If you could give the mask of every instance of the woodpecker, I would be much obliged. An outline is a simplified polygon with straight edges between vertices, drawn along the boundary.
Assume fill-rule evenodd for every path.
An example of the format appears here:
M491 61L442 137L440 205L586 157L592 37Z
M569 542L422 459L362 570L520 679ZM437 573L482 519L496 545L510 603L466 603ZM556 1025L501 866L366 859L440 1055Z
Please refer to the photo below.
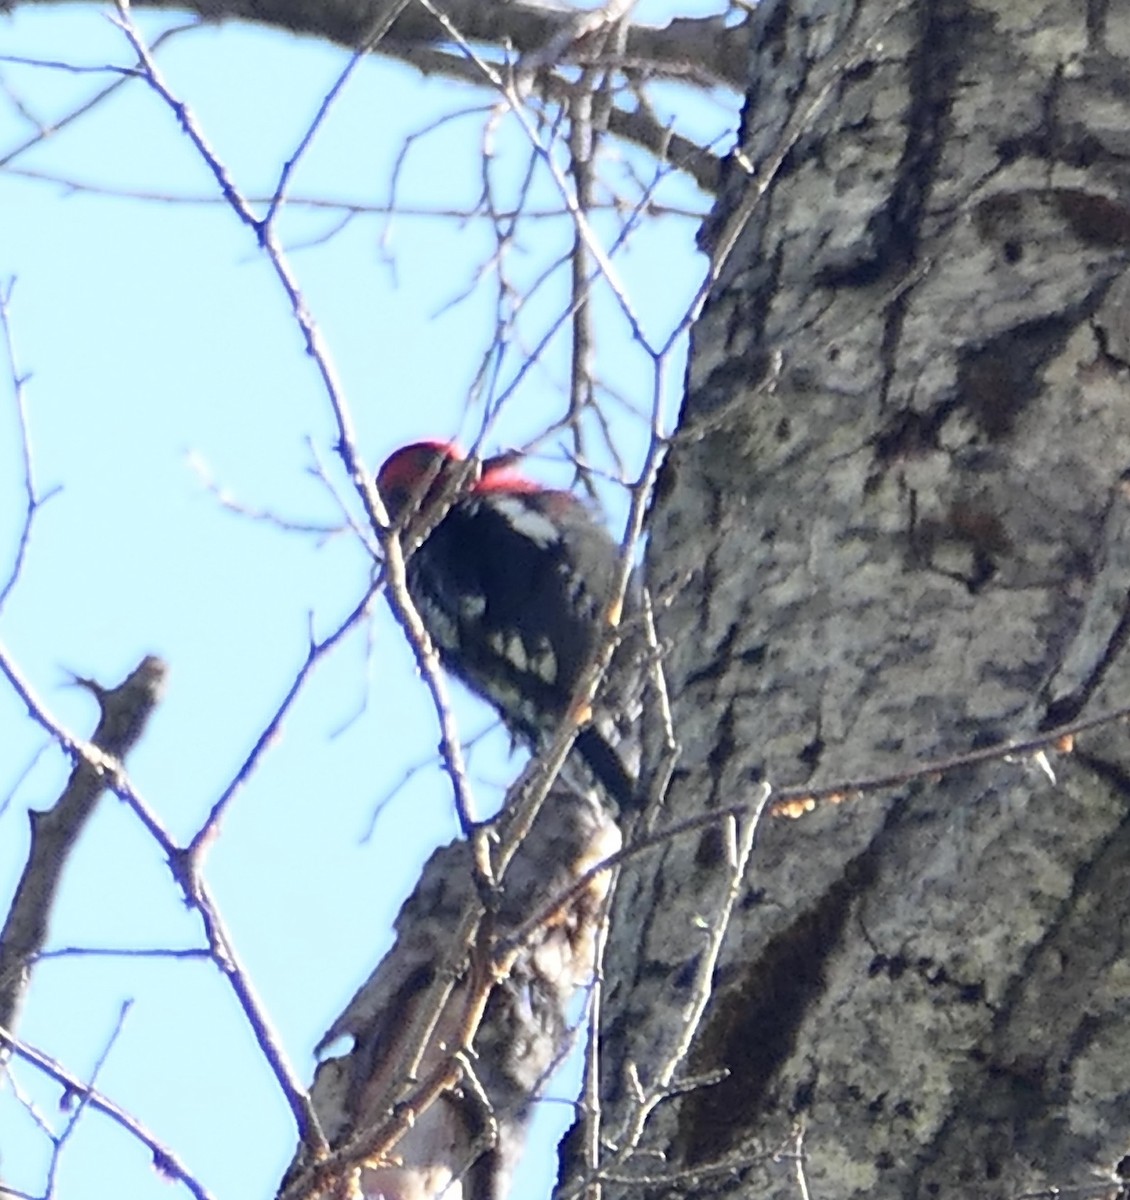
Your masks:
M582 502L569 492L545 488L515 469L515 455L501 455L473 465L453 442L423 441L397 449L380 468L376 483L394 521L414 508L422 513L424 540L411 552L407 565L408 589L446 669L496 709L512 735L536 751L557 729L602 635L601 622L613 597L619 573L619 548ZM621 644L574 745L591 772L623 812L634 805L635 781L609 739L625 724L623 705L634 701L635 687L625 685L632 668ZM451 504L429 529L428 507L439 509Z

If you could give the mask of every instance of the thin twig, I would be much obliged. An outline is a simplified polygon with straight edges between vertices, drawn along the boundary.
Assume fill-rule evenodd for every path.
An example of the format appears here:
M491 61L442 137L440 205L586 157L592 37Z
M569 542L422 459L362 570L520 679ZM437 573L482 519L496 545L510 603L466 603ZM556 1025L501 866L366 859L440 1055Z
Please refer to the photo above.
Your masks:
M118 74L120 78L100 91L62 118L38 129L35 135L0 156L0 168L5 168L23 154L59 132L100 105L106 99L140 73L137 67L120 67L108 65L103 67L88 69ZM200 22L195 21L165 30L152 41L151 49L155 51L167 41L181 33L199 27ZM84 73L88 68L77 67L72 64L44 61L40 65L73 73Z
M461 825L468 836L476 824L474 803L437 654L407 591L403 554L389 520L389 514L359 454L353 418L336 369L320 329L309 312L297 280L280 245L274 223L258 219L232 181L230 173L211 146L190 108L174 94L148 51L129 14L129 0L118 0L118 16L115 20L138 55L147 82L171 110L219 186L233 213L254 232L258 245L264 250L291 305L292 314L322 381L338 431L336 448L370 525L382 543L386 591L394 616L406 631L420 670L431 692L439 721L444 759L453 788L456 809ZM370 48L381 35L381 26L368 36Z
M800 785L779 789L770 810L770 815L801 816L815 808L820 801L838 803L850 797L942 776L956 769L998 760L1019 759L1055 748L1065 754L1071 752L1075 738L1084 733L1130 718L1130 705L1094 717L1055 727L1045 732L963 752L880 775L842 781L817 788Z
M378 17L355 49L348 62L322 100L313 120L305 132L292 156L285 162L263 221L264 227L269 229L285 199L288 186L300 160L309 148L331 109L358 66L379 43L408 4L409 0L394 0L378 7Z
M129 807L163 851L175 879L184 889L187 899L201 917L214 960L231 985L290 1108L303 1142L316 1154L324 1153L327 1143L309 1096L295 1073L238 958L210 894L191 857L176 844L156 814L131 783L120 759L74 736L52 716L0 642L0 674L5 675L32 717L75 762L75 778L92 780L99 790L109 787ZM145 659L142 665L150 674L163 667L158 659ZM13 970L18 977L20 969L17 958ZM0 979L10 978L7 972Z
M647 340L629 297L608 255L579 204L562 170L540 137L529 116L514 83L504 79L494 67L479 55L446 14L435 6L431 0L417 0L441 25L453 41L482 74L484 78L503 95L534 149L539 154L588 250L621 309L636 339L646 346Z
M450 223L492 220L492 215L475 206L465 208L388 203L293 194L287 198L287 207L350 217L401 217ZM3 175L37 183L57 186L71 193L173 206L214 207L227 204L225 199L212 193L191 194L127 187L119 187L30 168L7 168ZM557 221L568 216L568 210L561 206L544 206L498 210L498 217L509 220L519 217L534 221ZM652 202L648 205L647 216L658 218L672 217L700 224L707 215L705 211L680 205ZM595 211L622 211L623 205L619 200L603 200L595 205ZM270 205L270 195L248 196L249 203L256 207Z
M200 483L222 508L229 512L253 522L268 525L284 533L294 533L318 536L320 546L349 527L346 523L334 524L296 520L285 517L269 509L253 507L237 499L225 488L215 480L203 457L198 453L190 451L186 456L186 463L195 474Z
M55 488L44 496L39 495L36 487L25 386L29 378L19 368L11 324L10 305L15 283L14 278L4 287L0 287L0 329L5 347L16 410L20 442L21 462L25 500L24 514L12 567L5 583L0 589L0 610L19 580L29 544L35 516L44 503L59 491Z
M253 747L227 786L212 806L207 817L187 847L187 855L196 860L215 835L219 822L237 794L250 779L266 751L275 743L284 720L301 693L309 677L324 657L332 651L366 616L373 600L383 583L378 578L344 620L323 640L310 642L305 659L279 705L258 736Z
M155 1168L164 1175L183 1184L197 1200L214 1200L213 1196L190 1172L176 1153L157 1140L142 1124L96 1089L75 1076L52 1058L17 1038L7 1029L0 1025L0 1044L61 1084L69 1094L82 1097L89 1106L110 1118L150 1150Z
M626 1118L623 1131L611 1139L615 1148L602 1168L610 1169L623 1164L638 1148L648 1121L655 1108L670 1096L681 1090L675 1081L676 1072L687 1059L713 991L717 962L734 908L744 888L744 881L759 826L771 792L769 786L762 784L758 798L751 806L751 812L730 822L729 832L730 868L725 890L705 927L705 943L695 956L695 976L690 992L690 999L683 1007L679 1033L660 1060L648 1064L651 1083Z
M372 838L381 815L411 781L422 772L438 765L442 767L442 757L436 752L432 752L409 765L395 782L379 795L373 805L370 820L360 840L364 844ZM461 744L465 752L471 751L477 743L500 727L500 721L494 720L484 727L465 738Z
M114 1045L117 1041L124 1027L124 1022L133 1002L127 999L120 1006L117 1019L86 1080L87 1091L81 1095L69 1114L61 1133L52 1138L52 1151L46 1174L44 1193L48 1198L55 1194L57 1175L65 1145L71 1139L78 1127L78 1121L91 1106L91 1093Z
M192 959L211 960L210 951L204 947L166 948L74 946L65 946L40 952L35 958L36 963L75 957L84 958L121 958L190 960Z

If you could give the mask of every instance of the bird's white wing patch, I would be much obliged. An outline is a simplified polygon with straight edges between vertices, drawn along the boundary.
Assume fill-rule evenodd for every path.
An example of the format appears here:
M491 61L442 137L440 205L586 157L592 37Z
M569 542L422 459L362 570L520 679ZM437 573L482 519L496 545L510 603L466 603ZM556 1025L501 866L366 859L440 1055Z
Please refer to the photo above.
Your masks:
M507 518L513 528L534 543L543 547L553 545L561 541L561 533L553 521L516 496L496 495L491 498L492 505Z
M486 597L480 593L467 593L458 597L460 616L468 620L475 620L481 618L486 611L487 605Z
M518 634L499 631L489 635L488 644L494 653L511 664L519 673L535 675L551 685L557 680L557 661L551 643L545 638L539 638L536 646L532 647Z
M552 685L556 682L558 673L557 660L552 646L548 639L540 639L538 648L530 660L530 670L547 683Z
M521 673L527 672L529 667L525 646L520 636L502 631L496 631L489 635L487 641L489 647L499 657L510 663Z

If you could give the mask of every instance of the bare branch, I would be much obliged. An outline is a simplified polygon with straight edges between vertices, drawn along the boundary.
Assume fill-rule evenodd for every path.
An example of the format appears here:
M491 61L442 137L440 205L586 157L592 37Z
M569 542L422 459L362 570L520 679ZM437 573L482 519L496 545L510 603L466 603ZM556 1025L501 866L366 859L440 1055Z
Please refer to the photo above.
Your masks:
M615 1149L598 1169L597 1180L602 1170L624 1165L639 1146L648 1120L657 1106L680 1089L675 1079L676 1073L686 1060L713 991L716 965L735 904L741 895L758 828L771 792L767 785L761 784L759 796L747 814L728 823L729 868L725 891L704 926L705 942L696 955L696 968L689 999L684 1006L680 1034L670 1046L660 1047L654 1060L648 1063L649 1088L642 1092L623 1129L614 1132L610 1140ZM566 1194L578 1197L591 1181L585 1178Z
M386 591L394 616L407 631L422 674L432 694L440 724L443 753L454 792L456 809L465 834L470 835L475 825L474 807L438 657L407 591L403 555L385 507L358 451L352 414L322 333L309 311L296 277L279 243L274 223L258 219L235 187L229 173L200 128L190 108L173 93L153 59L129 15L128 0L119 0L116 21L139 57L146 80L173 113L212 174L233 212L254 232L288 298L295 321L304 337L306 350L318 369L339 432L336 448L372 529L378 536L383 554ZM380 22L365 31L366 44L371 45L383 35L385 25ZM397 0L390 12L393 16L407 0Z
M25 503L24 513L12 567L8 577L0 589L0 609L4 605L20 577L30 539L33 522L40 507L56 493L57 488L43 496L39 495L36 485L25 390L29 376L22 373L19 367L11 326L10 306L15 280L10 280L6 287L0 288L0 328L8 362L19 432Z
M497 1159L510 1160L529 1114L530 1100L572 1034L566 1017L568 1001L591 973L595 941L605 909L606 880L597 878L520 953L490 959L494 929L511 925L545 887L556 890L619 843L619 829L594 801L563 789L543 812L489 914L475 876L472 847L461 840L434 853L417 888L397 918L397 942L324 1037L322 1047L347 1034L354 1039L354 1051L321 1063L313 1091L333 1142L333 1153L318 1162L299 1154L284 1180L284 1200L347 1194L340 1186L360 1169L366 1194L434 1195L477 1163L472 1192L483 1186L485 1174L506 1169ZM481 1161L482 1151L498 1142L496 1162ZM408 1182L426 1179L430 1186L412 1192Z
M167 948L107 947L85 946L65 946L41 952L36 959L37 963L68 958L119 958L191 960L210 960L210 952L203 947Z
M183 1184L197 1200L214 1200L212 1194L199 1183L174 1152L156 1139L141 1123L93 1087L79 1079L52 1058L15 1037L7 1028L0 1026L0 1046L14 1053L62 1085L68 1093L82 1098L89 1107L106 1115L148 1148L151 1152L154 1167L164 1175Z
M36 64L45 68L61 70L68 73L109 73L121 76L62 118L39 127L34 135L0 156L0 168L4 168L26 152L94 110L105 100L138 74L137 68L108 65L95 67L83 67L63 62L42 61ZM155 51L165 42L181 33L198 27L198 22L194 21L186 25L174 27L164 31L154 39L150 49Z
M607 128L610 133L637 146L692 177L705 192L715 193L721 184L722 160L709 149L670 129L657 118L650 107L637 103L633 108L614 103L608 112ZM427 75L437 75L475 86L483 86L485 82L481 69L466 57L431 45L402 47L396 56ZM543 68L537 75L538 90L547 97L562 102L575 85L562 71ZM602 58L598 65L608 68L632 69L640 64L619 63Z
M241 964L210 893L192 857L176 844L154 811L132 785L119 758L75 737L50 714L0 643L0 673L4 674L35 720L76 763L75 776L102 790L108 786L123 800L162 849L172 873L201 917L213 960L232 987L294 1117L301 1138L314 1154L322 1152L326 1144L308 1095L298 1079ZM19 950L0 978L18 1001L26 984ZM122 744L127 748L133 744L125 735L131 731L130 712L114 713L118 723L125 728ZM145 659L134 675L140 675L165 669L158 659ZM105 711L105 693L99 697Z
M8 915L0 932L0 1025L14 1030L30 978L31 964L43 949L50 917L65 866L99 797L111 782L109 775L85 755L79 755L65 790L51 810L31 813L31 845ZM118 686L107 690L89 681L80 681L99 702L101 714L89 747L106 761L119 763L139 739L164 690L166 667L160 659L149 656ZM0 667L35 716L35 701L16 673L7 655L0 646Z
M133 1003L128 1000L121 1004L116 1021L86 1080L87 1090L79 1096L78 1102L70 1111L61 1133L52 1137L52 1151L46 1175L45 1196L54 1196L59 1167L64 1148L75 1132L82 1117L92 1107L91 1093L114 1045L121 1034L126 1017Z
M264 225L269 228L284 200L289 182L302 156L309 148L333 106L356 69L367 53L377 46L407 5L410 0L395 0L379 10L372 24L333 85L325 95L312 122L305 132L296 150L284 166L264 220Z
M337 525L290 519L268 509L253 507L237 499L224 487L215 480L203 458L194 451L187 455L187 463L197 476L201 484L223 509L250 521L268 525L282 532L315 535L318 539L318 544L322 544L349 527L344 523Z
M664 26L630 25L623 51L626 59L661 77L694 75L696 79L736 89L744 87L747 72L749 37L745 22L727 26L724 11L707 17L677 17ZM546 3L483 3L478 0L447 0L444 10L470 41L486 46L511 46L520 56L533 56L551 46L561 46L563 61L578 62L588 51L584 35L572 37L576 24L576 11L571 5ZM264 24L333 41L351 50L364 43L368 30L384 6L378 2L362 5L333 0L314 6L288 4L280 0L225 0L221 14L227 19ZM381 54L412 63L411 52L447 41L442 27L416 5L410 5L398 14L378 49ZM192 11L211 21L218 15L215 0L144 0L138 7Z
M488 212L477 206L471 208L413 205L397 201L379 202L324 196L293 195L287 198L287 208L354 216L407 217L440 221L512 220L518 217L535 221L558 220L569 215L563 206L537 206ZM4 175L44 184L54 185L74 193L174 206L213 207L227 203L223 197L214 193L201 194L179 193L110 185L34 169L6 168ZM672 217L701 222L707 214L697 209L652 201L647 206L648 217ZM605 200L594 205L594 211L610 210L619 211L623 206L620 202ZM271 196L249 196L249 203L257 208L270 205Z

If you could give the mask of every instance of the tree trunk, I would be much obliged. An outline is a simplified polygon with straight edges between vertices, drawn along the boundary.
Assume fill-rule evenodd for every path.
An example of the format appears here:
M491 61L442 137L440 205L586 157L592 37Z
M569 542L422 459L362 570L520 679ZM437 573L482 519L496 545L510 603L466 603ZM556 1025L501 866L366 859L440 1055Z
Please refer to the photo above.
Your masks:
M1126 641L1130 579L1130 131L1130 5L1074 0L764 0L754 12L750 87L741 144L753 174L733 170L713 223L715 230L763 189L695 334L687 401L652 523L648 580L657 599L680 762L657 825L751 800L758 781L812 787L918 770L903 786L862 789L797 821L762 821L715 969L705 957L736 850L725 821L633 860L621 877L606 968L602 1059L603 1160L653 1183L606 1185L604 1196L798 1196L798 1168L819 1200L853 1197L1011 1197L1057 1187L1113 1195L1130 1134L1130 972L1123 932L1130 924L1130 748L1122 722L1097 725L1068 754L959 756L1090 719L1130 704ZM662 1063L683 1036L703 976L712 993L690 1053L673 1078L694 1085L654 1108L640 1142L666 1158L615 1159ZM773 1153L801 1147L801 1163Z

